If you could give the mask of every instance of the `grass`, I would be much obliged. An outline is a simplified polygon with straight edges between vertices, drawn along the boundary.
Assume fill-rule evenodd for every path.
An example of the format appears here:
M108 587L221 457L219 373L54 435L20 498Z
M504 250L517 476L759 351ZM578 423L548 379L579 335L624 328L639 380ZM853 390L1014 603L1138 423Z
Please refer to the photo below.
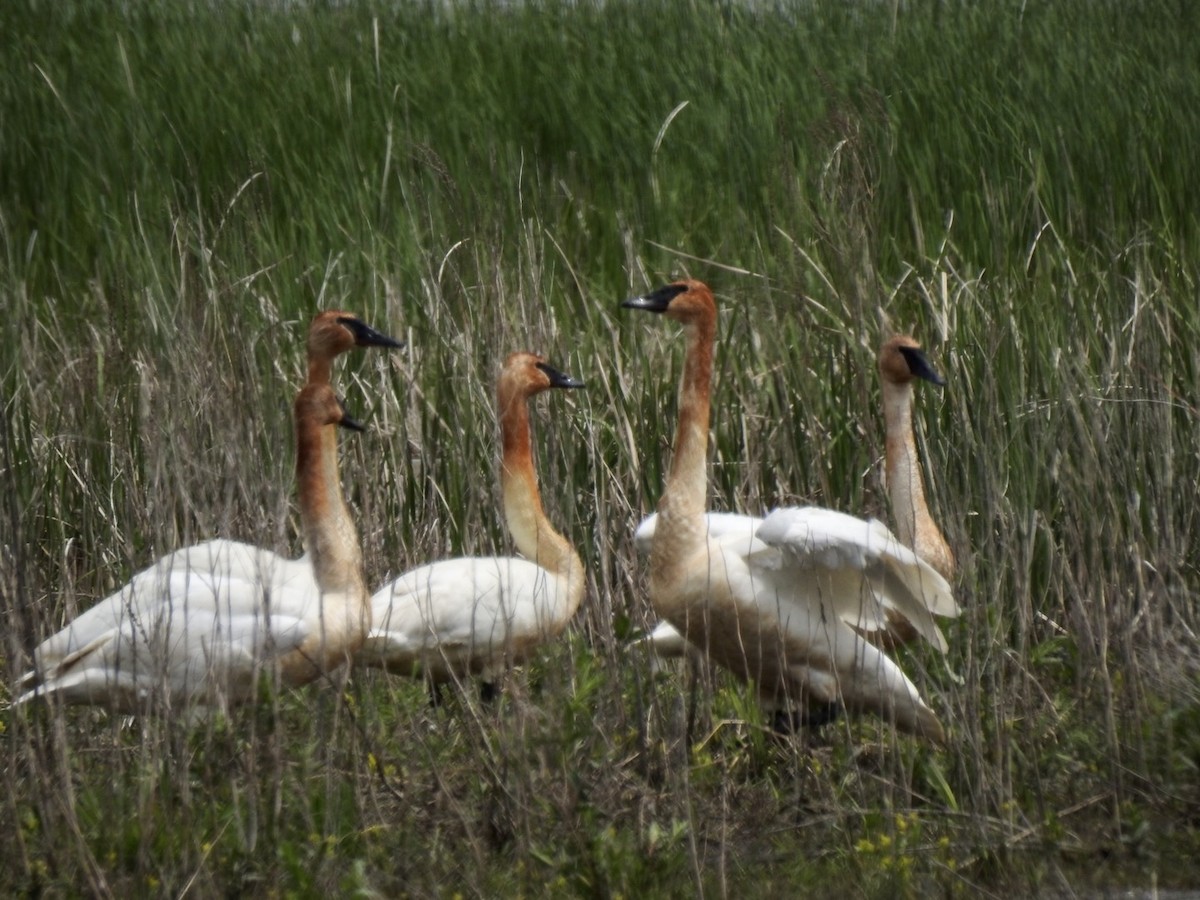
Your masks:
M1191 170L1200 112L1195 10L1187 3L806 4L784 3L114 4L16 0L0 5L0 345L1 592L7 684L24 669L35 642L169 549L218 535L298 554L289 413L309 317L337 305L410 342L404 354L350 358L335 377L369 432L343 439L343 469L372 585L431 558L508 550L497 503L491 381L506 352L536 348L589 387L539 402L535 421L546 506L588 564L588 597L567 638L511 677L497 709L481 708L469 689L432 713L419 686L372 673L279 695L198 728L153 718L130 724L91 709L1 711L5 894L771 896L837 891L855 896L1061 894L1094 889L1192 887L1200 838L1198 592L1200 188ZM892 328L915 331L950 382L921 396L922 437L938 516L963 564L957 588L965 609L946 662L910 653L903 660L954 735L943 753L856 721L811 742L772 740L746 690L717 673L684 669L655 676L626 642L649 618L630 532L661 492L680 360L673 330L618 310L624 296L685 272L714 285L722 310L714 415L712 506L750 511L799 500L886 517L874 348Z

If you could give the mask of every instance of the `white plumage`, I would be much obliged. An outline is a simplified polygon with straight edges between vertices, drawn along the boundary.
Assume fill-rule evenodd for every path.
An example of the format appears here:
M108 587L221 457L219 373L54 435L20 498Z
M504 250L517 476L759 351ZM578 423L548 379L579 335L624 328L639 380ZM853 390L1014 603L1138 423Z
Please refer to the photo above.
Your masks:
M654 608L714 661L755 682L766 707L776 710L813 702L875 712L914 732L941 739L941 727L913 684L895 663L854 629L882 627L884 606L909 609L921 606L923 597L911 594L912 586L949 598L949 587L940 576L893 540L884 541L885 529L861 542L825 530L827 510L779 509L766 518L753 540L737 534L706 538L678 569L682 576L669 595L657 593ZM940 638L927 611L922 624Z
M879 520L863 520L835 511L814 507L778 509L770 514L756 531L756 538L780 553L781 570L796 578L806 576L814 581L827 580L828 588L822 593L843 622L867 633L888 628L888 612L899 614L941 652L947 651L947 643L932 616L958 616L959 610L946 580L901 543ZM772 565L763 558L761 565Z

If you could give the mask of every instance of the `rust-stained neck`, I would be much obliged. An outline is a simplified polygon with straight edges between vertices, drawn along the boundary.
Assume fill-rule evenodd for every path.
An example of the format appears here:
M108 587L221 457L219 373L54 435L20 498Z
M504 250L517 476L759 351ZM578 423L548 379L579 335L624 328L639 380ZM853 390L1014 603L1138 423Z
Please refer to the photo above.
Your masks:
M312 560L316 580L323 594L347 594L352 600L365 602L366 596L358 534L342 491L338 462L337 429L342 413L340 404L331 387L319 383L306 385L297 396L295 407L297 446L296 474L305 547Z
M885 356L897 341L907 341L904 346L917 347L910 339L892 339L881 349L880 366L886 434L885 457L886 483L894 517L897 537L948 580L953 578L956 566L954 556L930 512L926 498L924 480L914 434L912 416L914 392L912 376L903 377L890 373L899 366L885 366Z
M577 608L582 599L584 584L584 570L581 560L567 539L554 528L545 514L541 500L533 457L531 426L528 404L529 398L551 387L551 383L537 366L541 359L531 354L513 354L507 361L497 383L497 406L502 438L501 485L506 523L519 553L554 575L567 581L571 613Z
M699 282L689 282L689 291L672 302L672 306L687 298L685 314L679 314L669 307L666 315L684 323L686 340L685 358L679 391L678 423L672 459L663 495L658 506L659 522L651 558L652 596L657 582L670 583L676 576L675 567L686 561L690 550L706 536L704 517L707 506L707 443L710 419L712 377L717 318L715 302L707 286Z
M332 370L332 357L316 356L309 354L308 361L306 383L312 384L319 383L331 384Z
M400 342L379 333L350 313L333 310L317 314L310 327L307 340L308 373L306 383L296 397L294 408L297 445L296 476L304 542L319 593L318 606L304 610L310 629L299 648L283 659L282 677L290 684L302 684L342 664L363 644L371 623L370 597L366 588L358 533L343 495L338 464L337 426L361 428L347 417L331 385L332 363L337 356L357 346L401 347Z

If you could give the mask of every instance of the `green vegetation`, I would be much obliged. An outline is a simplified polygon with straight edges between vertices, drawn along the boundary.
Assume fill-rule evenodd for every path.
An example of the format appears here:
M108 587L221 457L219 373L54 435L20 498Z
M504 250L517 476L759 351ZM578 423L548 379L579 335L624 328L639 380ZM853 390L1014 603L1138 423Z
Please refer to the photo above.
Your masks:
M289 413L308 319L317 308L344 307L410 342L405 354L350 357L335 376L368 433L343 439L344 481L360 523L370 583L439 556L507 549L497 501L491 379L507 351L535 348L590 387L538 403L536 433L547 510L580 547L592 584L569 638L511 676L497 708L481 708L470 689L431 712L421 686L371 673L278 696L197 728L155 719L131 723L89 709L0 711L0 894L352 896L911 896L1195 885L1200 839L1200 411L1200 182L1193 171L1200 134L1200 8L1181 0L875 4L799 2L305 3L8 0L0 5L0 595L7 685L27 666L33 644L167 550L218 535L298 554ZM874 348L891 329L914 331L950 381L943 397L924 391L920 410L936 511L963 564L958 586L965 611L946 661L907 652L903 660L954 735L945 752L897 738L870 722L842 723L809 742L772 739L746 690L714 672L652 673L625 642L649 617L629 535L660 494L680 360L673 333L617 308L628 294L685 273L712 283L723 307L714 411L713 507L751 510L800 500L886 517Z

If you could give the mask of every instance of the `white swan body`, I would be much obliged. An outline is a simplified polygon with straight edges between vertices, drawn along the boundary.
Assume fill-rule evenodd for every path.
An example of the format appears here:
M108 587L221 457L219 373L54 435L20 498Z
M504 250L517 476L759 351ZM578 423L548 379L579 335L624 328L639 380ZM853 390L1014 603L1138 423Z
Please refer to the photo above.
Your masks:
M890 615L900 615L942 653L949 649L933 615L953 617L960 613L946 580L897 539L879 520L864 520L824 508L781 508L771 513L756 532L756 539L780 553L780 570L795 582L805 575L813 583L827 581L820 586L821 604L832 609L840 620L863 633L886 629Z
M402 346L344 312L318 314L309 331L309 378L296 400L297 464L301 513L309 553L295 561L237 541L214 540L177 550L133 577L128 584L80 615L34 650L34 669L21 676L18 704L53 695L65 703L101 704L119 712L143 713L152 699L198 711L253 699L260 674L276 670L285 684L302 684L341 664L366 635L369 613L356 531L345 506L338 477L335 426L362 428L346 415L328 380L333 357L355 346Z
M865 634L887 631L899 615L942 653L949 647L933 616L958 617L959 608L944 577L905 546L879 520L865 520L819 507L783 508L763 518L727 513L705 514L708 538L726 545L749 547L763 565L768 563L759 542L780 551L796 572L823 572L832 580L827 597L839 599L829 607L842 621ZM658 656L681 656L687 649L683 637L667 622L661 622L642 641L647 642ZM635 533L635 545L640 552L649 552L657 525L657 513L643 519ZM863 586L859 595L848 579Z
M308 560L288 560L269 551L233 541L216 540L176 551L135 576L127 585L86 611L35 650L35 671L42 673L43 687L34 687L33 671L24 676L29 690L17 702L29 701L36 694L54 693L67 703L100 703L122 711L137 711L154 695L165 692L177 701L209 707L244 697L254 686L258 663L299 648L309 635L321 596Z
M812 529L805 509L779 509L770 515L750 542L739 534L706 539L683 567L684 575L667 599L658 594L654 608L714 661L756 684L764 705L774 710L802 703L843 704L849 709L873 711L914 732L941 740L941 727L913 684L895 663L845 622L848 618L877 627L881 619L878 598L883 591L900 606L913 609L923 602L909 590L912 581L948 593L948 585L931 569L922 570L916 557L896 543L869 549L830 538L824 531ZM937 634L928 612L922 618L929 634Z
M356 657L360 664L378 665L405 675L419 671L439 684L469 673L491 681L507 667L526 658L533 648L559 634L576 609L569 583L531 561L513 557L447 559L413 569L376 593L372 599L375 620L368 638Z

